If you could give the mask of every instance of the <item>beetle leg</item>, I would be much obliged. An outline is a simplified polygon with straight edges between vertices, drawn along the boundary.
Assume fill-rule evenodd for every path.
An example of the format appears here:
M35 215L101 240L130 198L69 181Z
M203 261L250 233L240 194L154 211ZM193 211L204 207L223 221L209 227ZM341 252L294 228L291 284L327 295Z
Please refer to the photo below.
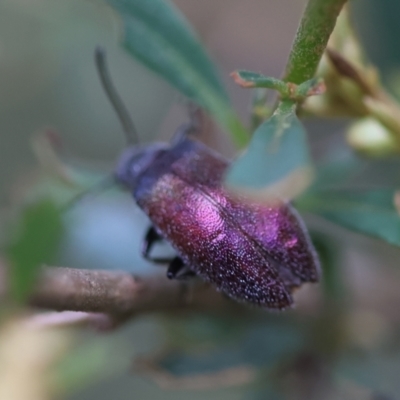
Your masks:
M184 279L190 277L192 277L196 275L188 266L186 266L181 258L177 256L170 263L167 272L167 278L170 279Z
M153 257L150 256L150 252L154 244L162 240L163 240L163 238L156 230L152 225L148 230L143 241L142 247L141 251L144 258L154 263L159 264L167 264L171 262L172 261L171 257L167 258Z
M149 258L149 254L151 250L151 249L155 243L162 240L162 236L160 235L159 234L153 226L151 226L148 230L143 241L141 251L144 258Z

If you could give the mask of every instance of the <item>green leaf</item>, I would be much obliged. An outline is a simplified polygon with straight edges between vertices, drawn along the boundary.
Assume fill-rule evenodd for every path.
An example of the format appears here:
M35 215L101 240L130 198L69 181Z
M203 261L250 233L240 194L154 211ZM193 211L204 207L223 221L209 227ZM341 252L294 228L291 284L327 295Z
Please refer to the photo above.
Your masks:
M310 212L319 215L332 222L357 232L382 239L394 245L400 245L400 217L395 205L395 198L397 190L393 188L368 188L371 184L371 173L377 175L368 168L371 164L362 159L356 157L353 152L348 150L333 153L323 165L318 166L318 175L311 188L302 196L296 199L295 206L302 211Z
M312 185L304 196L307 197L311 192L315 192L332 188L343 187L350 188L357 184L361 177L363 171L367 169L369 163L362 159L356 156L352 150L347 147L345 149L341 149L333 152L324 157L324 162L317 166L317 175ZM296 200L296 205L301 207L302 201L301 197Z
M289 91L288 87L286 83L278 79L271 77L266 76L261 74L249 71L239 70L232 73L231 76L237 84L243 87L248 88L267 88L276 90L283 95L285 94L288 95Z
M12 298L18 302L23 302L31 292L39 269L44 262L49 261L56 251L63 230L61 216L59 211L52 202L45 200L30 206L23 212L18 234L15 239L6 250L6 254L10 263L10 290Z
M392 189L366 190L357 190L349 188L345 189L328 190L311 193L302 204L307 204L308 210L333 222L355 231L382 239L392 244L400 246L400 217L395 207L394 202L396 190Z
M270 119L261 124L254 134L248 148L244 154L232 163L226 177L226 184L234 190L245 192L254 197L264 200L271 196L279 195L284 198L292 198L300 193L310 183L312 176L312 168L310 162L306 133L295 112L295 103L289 102L282 102Z
M261 74L249 71L240 70L232 73L231 76L238 85L245 88L266 88L275 90L279 92L282 99L291 99L300 102L302 101L307 97L324 93L326 88L323 79L319 78L314 78L297 85L291 83L287 83L281 80L271 77L265 76Z
M188 24L178 10L169 2L165 0L108 0L109 4L121 14L124 26L124 45L135 57L164 78L181 92L207 109L225 129L231 132L237 144L242 147L247 141L247 133L236 116L229 104L228 98L213 66L200 43Z

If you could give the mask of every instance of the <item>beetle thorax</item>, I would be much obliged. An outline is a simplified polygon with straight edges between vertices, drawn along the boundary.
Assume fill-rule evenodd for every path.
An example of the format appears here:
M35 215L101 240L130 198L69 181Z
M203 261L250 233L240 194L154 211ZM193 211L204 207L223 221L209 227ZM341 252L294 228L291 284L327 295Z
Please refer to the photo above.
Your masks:
M115 172L115 176L118 182L131 189L135 187L138 179L148 168L160 154L162 152L166 150L169 146L163 143L156 143L146 146L136 146L128 147L121 155Z

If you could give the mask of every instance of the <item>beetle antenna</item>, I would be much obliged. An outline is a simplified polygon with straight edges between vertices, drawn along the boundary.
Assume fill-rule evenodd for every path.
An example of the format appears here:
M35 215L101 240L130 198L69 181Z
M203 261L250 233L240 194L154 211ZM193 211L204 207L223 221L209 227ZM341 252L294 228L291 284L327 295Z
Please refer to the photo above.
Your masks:
M121 98L116 90L109 73L106 58L106 52L104 48L98 45L95 50L95 61L97 69L103 88L117 115L123 128L128 144L135 144L139 143L139 140L136 128L126 107Z
M102 192L110 189L116 185L116 183L114 175L108 175L90 188L84 190L76 195L70 200L62 206L62 212L68 211L85 198L89 195L97 195Z

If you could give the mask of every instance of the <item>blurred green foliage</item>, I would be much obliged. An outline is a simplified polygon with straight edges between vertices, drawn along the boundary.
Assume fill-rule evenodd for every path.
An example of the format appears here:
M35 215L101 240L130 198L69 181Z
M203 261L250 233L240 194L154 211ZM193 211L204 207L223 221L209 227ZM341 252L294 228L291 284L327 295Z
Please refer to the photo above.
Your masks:
M9 282L10 293L13 300L20 302L25 301L35 284L35 279L41 266L45 263L51 263L55 255L63 233L63 226L61 212L51 201L44 200L29 206L22 212L17 231L16 236L9 245L5 252L10 265Z

